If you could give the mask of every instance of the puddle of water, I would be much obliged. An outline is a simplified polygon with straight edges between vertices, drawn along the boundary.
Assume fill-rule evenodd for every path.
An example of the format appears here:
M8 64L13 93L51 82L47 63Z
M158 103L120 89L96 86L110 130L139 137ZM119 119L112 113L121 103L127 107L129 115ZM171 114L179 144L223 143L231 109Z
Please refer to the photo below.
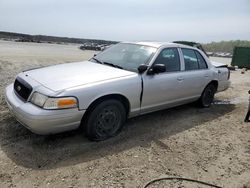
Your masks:
M217 100L215 99L213 103L214 104L226 104L224 105L231 104L236 104L245 103L246 101L246 99L241 97L234 97L236 98L229 99Z

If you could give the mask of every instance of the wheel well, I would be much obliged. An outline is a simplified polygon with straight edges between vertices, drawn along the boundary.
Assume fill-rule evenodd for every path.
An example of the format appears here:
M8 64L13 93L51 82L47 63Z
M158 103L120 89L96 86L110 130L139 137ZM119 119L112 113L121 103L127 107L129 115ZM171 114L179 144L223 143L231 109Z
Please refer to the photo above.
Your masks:
M96 105L103 101L110 99L115 99L119 101L124 105L126 112L126 116L130 115L129 114L130 108L130 104L127 98L124 96L120 94L109 94L111 95L106 95L99 98L93 101L89 106L84 114L83 118L82 119L82 123L80 124L83 124L84 120L85 122L89 114L94 108Z
M212 84L215 86L217 92L218 86L218 81L217 80L213 80L207 85Z

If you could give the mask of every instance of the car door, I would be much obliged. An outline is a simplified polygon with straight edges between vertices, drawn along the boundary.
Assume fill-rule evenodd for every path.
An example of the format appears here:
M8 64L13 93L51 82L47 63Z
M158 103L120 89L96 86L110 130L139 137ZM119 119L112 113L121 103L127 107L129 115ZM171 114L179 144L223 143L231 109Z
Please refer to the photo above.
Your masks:
M180 60L180 56L177 48L164 48L159 54L156 58L153 64L165 64L166 68L166 72L151 75L147 74L142 74L143 84L143 91L141 107L141 113L145 113L151 111L152 111L170 106L172 106L180 101L181 101L181 96L183 91L182 78L181 64Z
M185 90L185 94L184 92L182 97L181 95L180 97L188 99L196 99L200 97L202 93L202 92L206 86L210 81L212 77L211 72L208 68L207 64L205 60L201 54L196 50L187 48L181 48L181 53L182 60L184 63L184 71L182 72L183 84L183 89Z

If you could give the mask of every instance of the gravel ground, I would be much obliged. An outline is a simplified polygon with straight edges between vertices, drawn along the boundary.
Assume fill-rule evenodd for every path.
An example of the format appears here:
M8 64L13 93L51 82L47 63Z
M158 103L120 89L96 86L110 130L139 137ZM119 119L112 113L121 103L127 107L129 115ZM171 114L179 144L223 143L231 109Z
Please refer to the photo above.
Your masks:
M61 187L141 187L154 178L175 176L195 179L215 184L223 187L236 188L250 187L250 123L244 123L243 120L247 110L248 98L247 92L250 88L250 70L242 75L239 70L231 73L232 87L226 91L216 95L215 102L210 109L201 109L191 104L157 112L128 120L121 134L114 138L98 143L88 141L79 130L51 136L38 136L28 131L11 116L4 100L4 88L14 80L16 74L21 71L30 68L67 62L86 60L95 52L78 50L76 45L37 44L33 43L20 43L0 41L0 187ZM193 183L188 183L180 181L163 181L150 187L202 187Z

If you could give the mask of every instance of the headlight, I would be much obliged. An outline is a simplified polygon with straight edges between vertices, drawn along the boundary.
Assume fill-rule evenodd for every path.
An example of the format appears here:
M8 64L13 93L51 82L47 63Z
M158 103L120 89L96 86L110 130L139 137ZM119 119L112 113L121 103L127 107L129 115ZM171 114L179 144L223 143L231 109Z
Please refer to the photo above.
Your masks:
M34 104L45 109L60 109L75 108L78 106L78 102L76 98L74 97L63 97L57 98L49 97L37 92L36 92L32 94L31 102Z
M48 98L48 97L44 95L37 92L34 92L31 99L31 102L36 105L40 107L44 107L43 106Z
M76 99L77 98L71 97L65 97L61 98L48 98L45 103L43 107L45 109L61 109L72 108L76 108L78 103Z

